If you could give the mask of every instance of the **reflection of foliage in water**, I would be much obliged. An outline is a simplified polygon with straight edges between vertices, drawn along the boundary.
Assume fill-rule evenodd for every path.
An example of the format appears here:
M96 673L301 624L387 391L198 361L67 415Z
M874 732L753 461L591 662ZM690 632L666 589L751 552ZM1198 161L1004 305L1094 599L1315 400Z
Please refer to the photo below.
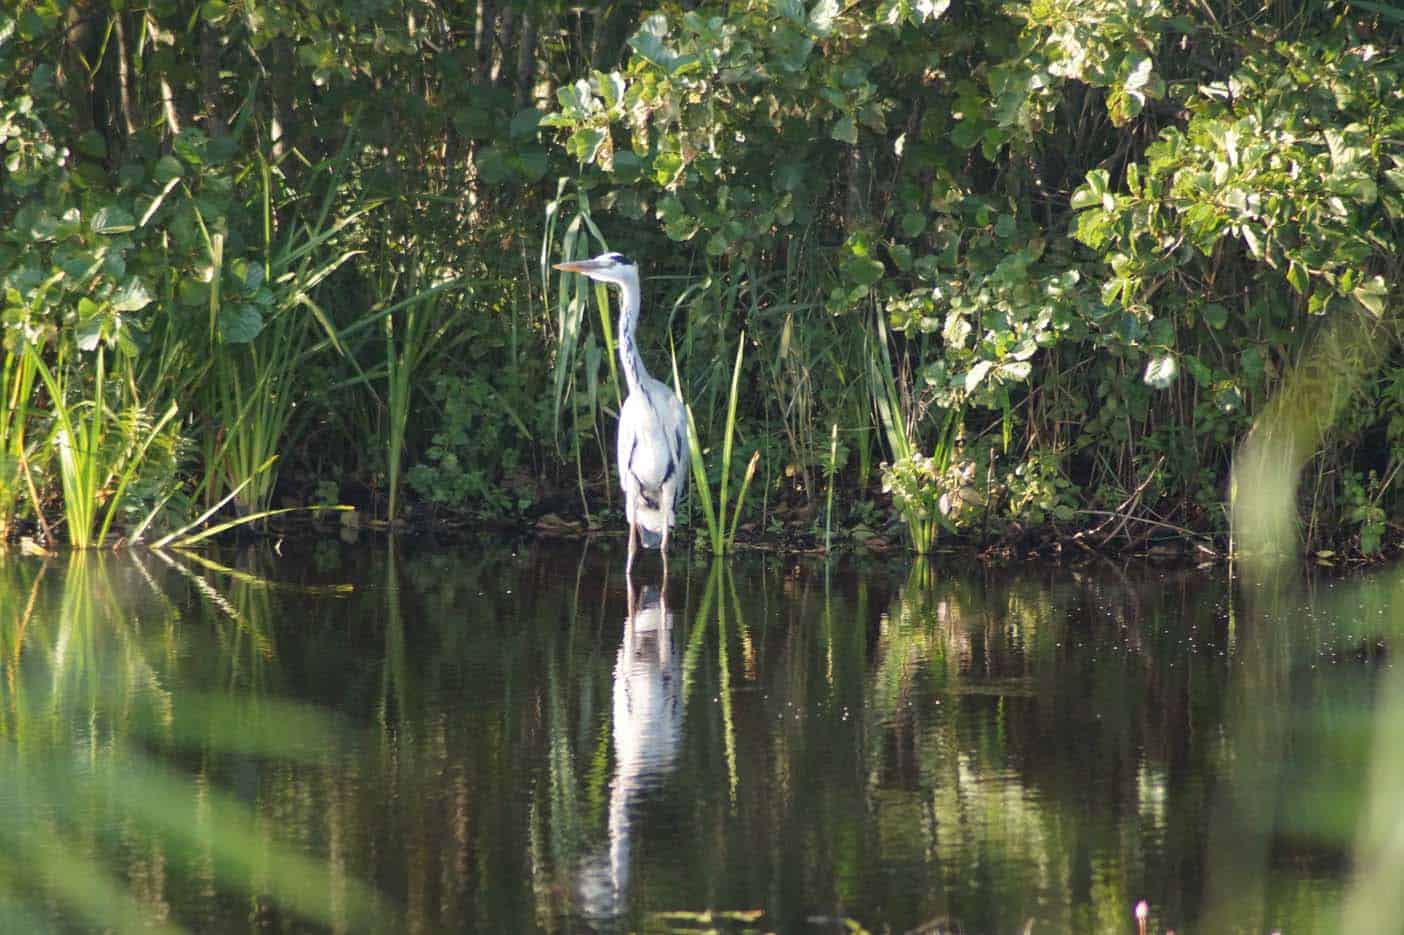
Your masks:
M1366 815L1376 815L1388 769L1371 778L1359 769L1392 725L1367 729L1384 669L1378 664L1399 582L1276 597L1236 598L1221 575L1193 570L1155 577L1094 564L1031 573L924 564L903 580L778 559L676 571L669 594L682 712L674 761L632 800L626 924L683 925L681 911L764 912L752 925L790 931L812 912L855 919L873 932L944 918L971 931L1118 929L1137 898L1149 898L1158 928L1193 926L1215 908L1206 877L1232 881L1219 931L1307 928L1338 913L1344 890L1337 863ZM174 557L79 555L65 565L13 562L0 569L0 749L9 805L0 818L2 893L45 893L19 911L75 919L157 919L201 930L292 913L333 928L371 895L357 880L375 881L397 908L406 931L569 930L580 923L573 873L608 836L619 767L611 702L626 601L618 568L596 548L426 551L396 546L393 552L349 549L308 562L262 550ZM29 859L37 833L60 869ZM1224 793L1251 791L1256 813ZM293 881L312 907L284 898Z
M247 692L196 691L184 686L216 673L237 680L248 623L268 618L244 613L239 607L255 585L229 580L228 598L197 578L225 618L204 635L213 639L192 647L189 630L205 621L185 619L175 603L157 587L144 558L78 552L70 555L62 571L28 561L0 565L0 599L7 603L0 634L5 690L0 716L0 773L10 801L0 820L0 836L9 855L0 874L0 892L9 911L28 917L24 929L47 928L50 914L114 931L177 931L198 926L211 896L219 891L243 893L266 915L286 911L326 926L373 926L385 908L373 892L332 863L308 856L266 821L233 781L246 760L302 766L340 735L334 722L302 706ZM267 654L254 645L249 660Z

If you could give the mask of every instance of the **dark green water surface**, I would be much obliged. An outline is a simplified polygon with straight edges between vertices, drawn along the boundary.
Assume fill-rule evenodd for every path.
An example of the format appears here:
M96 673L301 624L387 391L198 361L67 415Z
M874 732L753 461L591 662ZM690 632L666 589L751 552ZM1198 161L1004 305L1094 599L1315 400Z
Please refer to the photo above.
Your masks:
M1132 907L1147 899L1151 932L1335 932L1346 907L1398 896L1389 849L1371 829L1404 827L1381 790L1404 789L1399 697L1390 657L1402 592L1398 574L1337 582L1231 583L1226 567L1167 570L1103 561L990 569L964 557L847 562L743 556L723 564L677 556L664 594L655 555L641 558L630 600L620 549L598 544L430 548L286 543L274 549L7 558L0 569L0 931L264 932L793 931L1136 932Z

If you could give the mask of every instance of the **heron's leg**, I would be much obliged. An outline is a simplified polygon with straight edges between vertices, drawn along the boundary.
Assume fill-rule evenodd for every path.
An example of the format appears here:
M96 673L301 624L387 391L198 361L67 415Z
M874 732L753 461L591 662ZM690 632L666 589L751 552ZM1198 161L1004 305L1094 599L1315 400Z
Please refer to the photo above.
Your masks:
M663 572L663 588L666 590L668 576L668 555L670 535L670 529L666 524L662 534L661 549Z
M665 549L664 554L664 576L659 595L659 624L657 632L657 654L660 665L666 667L671 650L672 627L667 607L667 554Z
M628 553L626 564L626 580L630 578L632 566L637 548L637 540L638 536L636 524L631 520L629 526Z
M628 615L626 619L625 638L626 645L631 647L632 643L634 617L636 612L634 590L628 573L626 570L626 586Z
M660 501L661 511L663 515L663 527L661 539L661 550L663 569L663 587L666 591L668 573L668 559L672 525L674 520L673 505L674 490L666 484L661 492Z

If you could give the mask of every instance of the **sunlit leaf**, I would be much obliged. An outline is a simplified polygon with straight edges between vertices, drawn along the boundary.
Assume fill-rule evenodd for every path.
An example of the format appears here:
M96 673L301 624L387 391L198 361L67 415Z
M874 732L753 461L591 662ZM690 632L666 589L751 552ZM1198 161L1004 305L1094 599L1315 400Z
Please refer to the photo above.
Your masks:
M827 36L832 30L835 21L840 11L840 5L838 0L816 0L808 15L810 27L821 37Z
M1377 317L1381 317L1384 313L1389 291L1383 277L1377 275L1363 283L1354 290L1352 294L1361 304Z
M1152 358L1148 363L1143 376L1143 382L1157 389L1166 389L1173 383L1178 372L1178 363L1175 355L1166 353Z
M836 121L831 130L831 135L833 139L853 145L858 142L857 129L854 121L851 117L843 116Z
M972 392L977 388L994 366L994 362L989 360L980 360L965 375L964 386L967 393Z
M134 276L127 280L112 297L112 305L115 310L122 312L137 311L147 306L153 299L142 280Z

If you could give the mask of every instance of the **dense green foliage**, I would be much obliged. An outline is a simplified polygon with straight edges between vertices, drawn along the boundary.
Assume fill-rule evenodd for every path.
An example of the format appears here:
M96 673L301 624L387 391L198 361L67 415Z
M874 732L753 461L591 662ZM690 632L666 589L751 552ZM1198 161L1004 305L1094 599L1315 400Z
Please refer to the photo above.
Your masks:
M1404 508L1395 480L1404 461L1404 378L1398 340L1399 226L1404 207L1404 16L1379 1L1008 0L785 0L580 6L488 0L471 5L154 3L146 7L26 0L0 16L0 270L5 327L0 514L12 524L63 508L72 542L177 519L231 496L240 510L339 498L400 514L402 500L488 514L617 507L608 455L619 393L601 293L546 274L544 262L609 246L636 255L645 269L644 351L655 374L667 373L669 337L704 449L720 450L737 341L746 340L732 458L707 457L708 471L737 470L758 452L753 529L787 519L817 528L837 425L837 483L856 537L873 535L870 497L887 491L922 549L942 526L984 541L1052 527L1105 545L1174 532L1224 533L1231 452L1323 327L1349 317L1366 324L1303 394L1328 433L1308 465L1302 508L1308 542L1380 551Z

